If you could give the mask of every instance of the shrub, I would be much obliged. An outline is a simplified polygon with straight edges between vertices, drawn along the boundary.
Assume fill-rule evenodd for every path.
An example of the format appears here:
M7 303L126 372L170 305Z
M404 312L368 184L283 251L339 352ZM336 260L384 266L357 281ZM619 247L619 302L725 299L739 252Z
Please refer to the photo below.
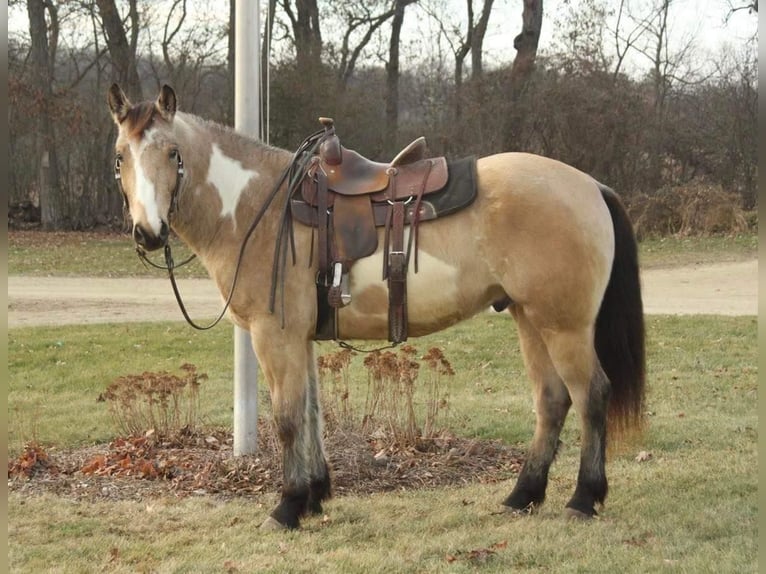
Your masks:
M192 432L197 424L199 409L199 386L201 381L207 379L207 374L197 372L197 368L190 364L183 364L180 368L183 373L180 377L165 371L157 372L145 372L139 375L121 376L109 385L99 399L107 402L109 411L119 430L129 436L139 436L153 431L157 437L171 437L183 432Z
M757 219L750 216L742 209L740 197L735 193L726 192L720 185L711 185L697 181L682 186L664 187L652 195L638 194L630 199L627 207L639 239L654 236L678 235L687 236L696 235L737 234L757 226Z
M363 365L367 372L367 382L364 399L351 400L350 366L356 354L347 348L318 358L319 375L322 382L322 400L325 413L325 427L331 433L340 426L347 430L358 431L401 448L412 447L427 450L429 441L439 436L449 409L449 397L445 389L444 377L455 375L452 367L440 349L433 348L417 359L417 350L409 345L403 345L398 352L374 351L364 358Z

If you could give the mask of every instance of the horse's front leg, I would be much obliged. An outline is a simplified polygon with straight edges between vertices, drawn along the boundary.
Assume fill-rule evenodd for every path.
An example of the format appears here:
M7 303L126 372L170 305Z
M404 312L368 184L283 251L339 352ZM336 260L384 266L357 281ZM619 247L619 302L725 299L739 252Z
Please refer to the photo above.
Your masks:
M329 475L322 445L317 393L310 383L315 371L307 367L313 359L310 341L275 327L272 321L268 321L263 325L251 329L254 348L270 389L273 417L277 433L282 449L283 482L280 502L261 526L266 529L297 528L301 518L308 510L321 511L320 499L329 496Z
M330 469L328 464L323 442L323 420L317 370L313 342L309 342L307 352L308 395L307 404L308 461L310 472L310 485L308 505L308 510L314 514L320 514L322 510L321 502L332 496Z

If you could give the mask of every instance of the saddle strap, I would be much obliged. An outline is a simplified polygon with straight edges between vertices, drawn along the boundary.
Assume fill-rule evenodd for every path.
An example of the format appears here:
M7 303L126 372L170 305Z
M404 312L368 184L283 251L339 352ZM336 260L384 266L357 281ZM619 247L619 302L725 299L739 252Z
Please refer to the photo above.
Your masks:
M388 254L388 267L387 271L389 295L389 340L393 343L398 343L407 340L407 299L406 286L407 266L406 255L404 251L404 230L405 208L404 202L398 201L391 206L391 248Z
M318 192L317 197L318 237L318 268L319 276L324 283L328 280L329 269L330 265L328 259L329 254L328 239L329 232L328 227L328 195L327 178L321 170L318 170L316 175Z

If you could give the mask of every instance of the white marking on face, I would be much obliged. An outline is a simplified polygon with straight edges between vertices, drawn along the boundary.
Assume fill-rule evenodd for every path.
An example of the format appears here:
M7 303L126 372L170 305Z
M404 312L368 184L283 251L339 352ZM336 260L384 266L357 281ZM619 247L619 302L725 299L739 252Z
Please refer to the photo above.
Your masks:
M142 155L148 145L152 144L154 137L154 130L147 130L140 141L131 141L130 146L132 157L134 158L135 172L135 201L142 207L146 217L146 222L156 236L160 234L162 220L159 213L159 209L157 203L156 190L154 184L147 176L142 163Z
M245 169L242 163L225 155L217 144L213 144L208 173L208 183L214 186L218 193L222 204L220 215L222 218L231 215L236 228L236 221L234 214L241 195L253 177L260 177L257 171Z

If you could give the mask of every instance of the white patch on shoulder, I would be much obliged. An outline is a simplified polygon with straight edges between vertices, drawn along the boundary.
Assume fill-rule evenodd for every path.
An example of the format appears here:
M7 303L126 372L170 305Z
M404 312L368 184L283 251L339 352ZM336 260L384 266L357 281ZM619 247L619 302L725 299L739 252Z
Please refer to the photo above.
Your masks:
M154 183L147 177L143 167L141 157L146 147L152 143L154 139L154 130L150 129L145 132L144 136L139 142L131 141L130 146L135 166L135 184L136 201L143 207L146 217L146 221L155 235L159 235L162 223L158 208Z
M237 220L233 217L239 200L242 193L251 179L260 175L257 171L245 169L241 162L225 155L215 142L212 146L212 151L208 173L207 182L214 186L218 193L222 204L220 216L225 217L231 215L235 227Z

